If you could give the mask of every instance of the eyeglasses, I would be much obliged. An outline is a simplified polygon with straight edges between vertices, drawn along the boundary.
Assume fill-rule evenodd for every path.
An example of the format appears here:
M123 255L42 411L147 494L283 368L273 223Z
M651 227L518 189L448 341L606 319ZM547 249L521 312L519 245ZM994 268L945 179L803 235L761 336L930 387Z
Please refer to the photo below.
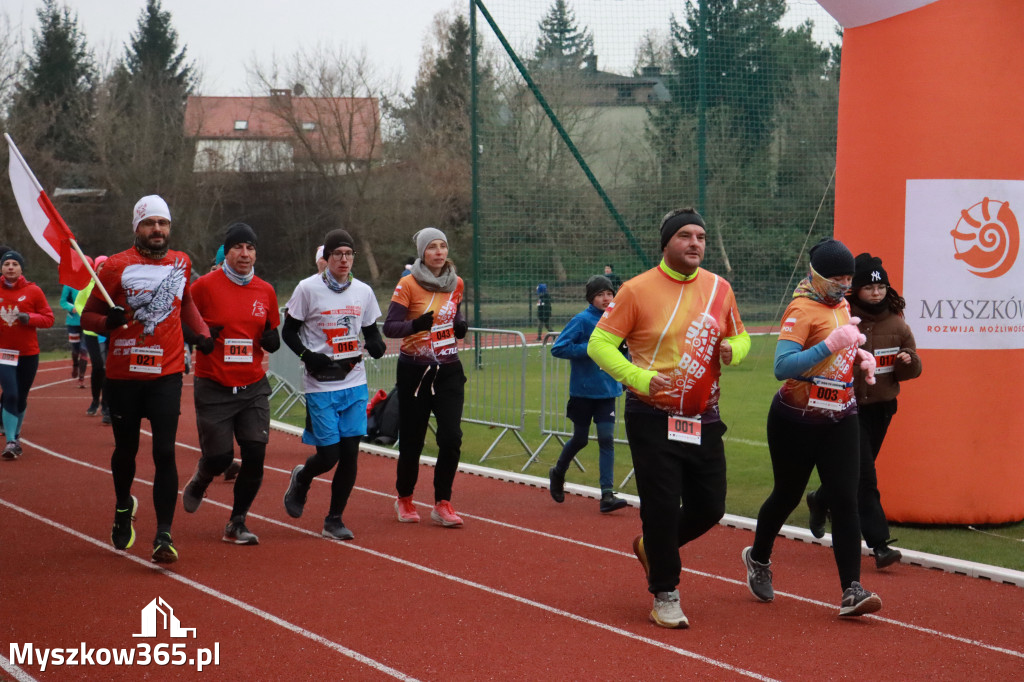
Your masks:
M339 249L339 250L332 251L329 255L331 258L344 259L353 259L356 252L349 250L343 250Z

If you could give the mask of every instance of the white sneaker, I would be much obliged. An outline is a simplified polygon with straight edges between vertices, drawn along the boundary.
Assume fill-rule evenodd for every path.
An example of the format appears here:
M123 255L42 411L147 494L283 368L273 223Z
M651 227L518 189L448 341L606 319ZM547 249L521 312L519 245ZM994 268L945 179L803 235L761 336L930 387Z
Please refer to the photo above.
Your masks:
M678 589L670 592L660 592L655 595L653 608L650 614L650 620L660 627L669 628L688 628L688 621L681 608Z

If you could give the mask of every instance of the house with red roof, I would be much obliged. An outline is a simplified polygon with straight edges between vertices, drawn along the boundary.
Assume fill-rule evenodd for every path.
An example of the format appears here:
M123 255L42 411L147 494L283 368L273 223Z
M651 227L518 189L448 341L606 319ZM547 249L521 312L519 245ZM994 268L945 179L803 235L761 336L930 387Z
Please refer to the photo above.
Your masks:
M377 98L337 97L309 97L294 93L288 89L274 89L268 96L256 97L189 96L186 104L185 119L186 135L195 141L194 172L297 172L310 171L338 175L361 171L382 158L380 109Z

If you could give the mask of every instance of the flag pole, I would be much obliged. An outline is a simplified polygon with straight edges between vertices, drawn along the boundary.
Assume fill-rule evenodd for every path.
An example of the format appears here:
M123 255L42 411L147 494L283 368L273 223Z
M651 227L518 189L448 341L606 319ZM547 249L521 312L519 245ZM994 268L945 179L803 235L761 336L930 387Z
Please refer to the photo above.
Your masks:
M79 256L105 301L112 307L116 305L103 285L98 276L77 243L77 239L68 239L70 245ZM4 137L8 144L10 150L21 165L26 171L28 176L38 192L43 193L44 190L25 160L13 140L8 133L4 133Z

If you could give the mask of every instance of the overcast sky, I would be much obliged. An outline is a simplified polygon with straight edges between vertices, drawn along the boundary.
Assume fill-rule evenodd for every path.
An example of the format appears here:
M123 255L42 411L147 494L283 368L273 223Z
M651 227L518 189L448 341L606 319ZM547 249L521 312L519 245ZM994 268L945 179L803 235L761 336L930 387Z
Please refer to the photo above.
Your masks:
M255 59L267 65L276 57L282 61L302 46L341 45L354 52L365 48L369 59L383 76L394 76L404 92L413 84L426 37L436 14L448 10L469 11L467 0L164 0L161 7L172 14L172 22L189 57L197 63L202 73L201 93L209 95L248 95L245 67ZM670 8L681 6L681 2L641 0L571 0L580 24L588 26L594 34L600 68L626 73L633 66L631 58L644 33L653 27L666 28ZM108 55L119 58L135 27L146 0L65 0L77 16L89 45L101 62ZM535 40L535 24L554 0L495 0L485 3L516 47ZM6 13L14 27L22 29L27 48L31 50L31 32L38 26L35 12L42 0L1 0L0 13ZM790 0L794 13L824 13L813 0ZM830 39L831 26L815 34L821 41ZM487 28L480 17L481 33Z

